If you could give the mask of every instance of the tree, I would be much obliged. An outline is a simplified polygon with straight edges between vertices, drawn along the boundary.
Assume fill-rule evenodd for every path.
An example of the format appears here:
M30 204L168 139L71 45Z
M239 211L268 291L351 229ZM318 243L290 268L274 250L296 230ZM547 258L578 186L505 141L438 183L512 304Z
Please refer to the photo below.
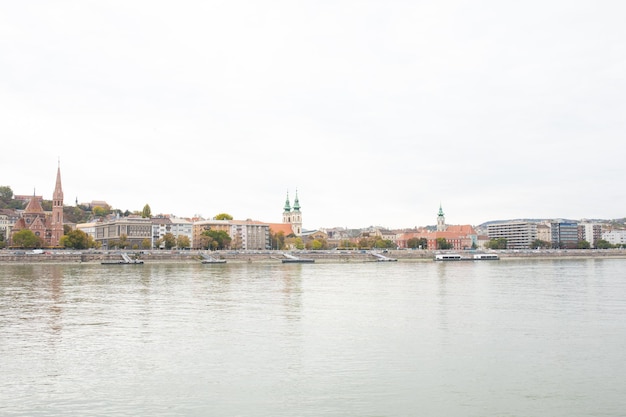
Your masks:
M312 239L314 240L310 240L306 243L306 247L307 249L316 250L323 250L328 249L328 242L324 239Z
M507 249L507 245L508 243L506 238L498 238L496 239L490 239L488 243L487 241L486 247L489 249Z
M185 249L190 248L191 244L189 237L185 235L178 235L177 239L176 240L176 246L181 249Z
M93 247L93 238L86 233L80 230L72 230L62 236L60 241L60 245L66 248L79 249L85 249Z
M285 236L283 231L279 231L279 232L275 234L270 231L270 236L271 248L274 249L279 250L284 248Z
M426 238L411 238L407 240L407 247L413 249L418 249L418 248L422 249L426 249L427 247L428 242Z
M603 239L599 239L596 243L596 247L599 249L609 249L615 247L611 243Z
M227 232L222 230L207 230L201 233L201 237L202 247L208 249L216 250L229 248L231 244L231 238Z
M376 237L374 241L373 247L376 248L393 248L397 245L391 240L387 239L383 239L379 237Z
M0 186L0 208L15 209L24 209L24 202L17 200L13 199L14 195L12 189L8 186Z
M450 242L449 244L445 238L437 238L436 241L436 245L437 249L443 250L452 249L453 246Z
M93 206L92 212L95 217L102 217L106 215L107 214L107 210L105 208L98 206L94 207Z
M152 244L150 239L146 238L144 240L143 238L141 245L142 249L151 249Z
M589 242L585 240L580 240L577 245L577 249L590 249L591 246Z
M357 246L360 249L371 249L374 245L376 241L372 238L368 237L363 237L358 241Z
M122 249L124 249L129 245L128 238L126 234L121 234L119 239L117 243L117 246Z
M310 242L310 246L312 250L318 250L322 249L322 245L323 246L321 241L317 239L315 239Z
M64 206L63 211L64 221L70 223L83 223L87 222L91 219L92 215L91 211L84 208L84 206L75 206L77 207L69 206Z
M12 245L17 247L26 248L39 248L43 247L43 241L40 237L35 235L32 231L27 229L24 229L17 232L13 235L12 241Z
M141 213L142 218L151 218L151 209L149 205L147 204L145 204Z
M546 249L551 247L551 243L543 240L537 239L535 239L531 244L531 248L537 248Z
M224 213L219 213L221 214L217 214L214 218L216 220L233 220L233 218L230 214Z
M13 198L13 193L12 189L8 186L0 186L0 202L4 203L7 205L10 203Z
M165 249L169 250L173 248L176 244L176 237L171 233L166 233L163 237L163 242Z
M349 240L341 240L339 244L339 249L351 249L356 247L357 245L353 242Z

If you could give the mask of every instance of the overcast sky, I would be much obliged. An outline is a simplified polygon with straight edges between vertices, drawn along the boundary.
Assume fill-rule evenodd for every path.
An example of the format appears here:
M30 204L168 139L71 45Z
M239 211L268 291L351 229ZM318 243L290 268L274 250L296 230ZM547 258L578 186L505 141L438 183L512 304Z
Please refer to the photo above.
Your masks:
M238 218L280 223L286 195L299 194L304 228L385 226L395 228L434 224L441 203L449 224L479 224L489 220L523 218L620 218L626 216L625 168L626 108L626 1L516 1L366 1L88 1L1 1L0 11L0 185L9 185L15 194L37 194L51 200L59 158L66 205L102 199L117 209L140 210L148 203L154 213L211 217L224 211Z

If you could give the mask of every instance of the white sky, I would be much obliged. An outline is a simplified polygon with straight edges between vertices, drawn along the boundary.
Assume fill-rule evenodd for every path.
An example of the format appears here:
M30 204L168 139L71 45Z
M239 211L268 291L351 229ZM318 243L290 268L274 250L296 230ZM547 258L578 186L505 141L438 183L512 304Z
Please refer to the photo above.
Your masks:
M103 199L119 210L141 210L147 202L155 213L211 217L224 211L238 218L280 223L287 191L292 199L297 188L306 228L384 226L394 228L434 224L440 202L449 224L478 224L491 220L527 217L564 218L620 218L625 216L624 160L626 123L626 2L620 0L464 1L324 1L1 1L0 12L0 185L9 185L15 194L52 195L59 157L66 204Z

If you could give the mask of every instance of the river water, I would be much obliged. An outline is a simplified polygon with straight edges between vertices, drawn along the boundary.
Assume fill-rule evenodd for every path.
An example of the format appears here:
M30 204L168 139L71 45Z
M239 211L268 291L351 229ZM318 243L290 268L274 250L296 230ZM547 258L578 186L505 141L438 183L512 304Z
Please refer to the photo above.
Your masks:
M90 264L46 265L0 265L0 415L5 416L430 416L552 416L623 416L626 412L626 259L581 259L575 260L512 260L469 262L326 263L293 265L273 264L149 264L133 266L106 266Z

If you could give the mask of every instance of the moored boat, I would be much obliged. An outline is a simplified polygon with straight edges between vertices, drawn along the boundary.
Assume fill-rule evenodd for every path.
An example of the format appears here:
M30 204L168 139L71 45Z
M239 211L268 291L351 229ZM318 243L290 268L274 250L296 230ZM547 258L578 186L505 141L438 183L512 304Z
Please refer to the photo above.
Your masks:
M434 260L437 261L459 261L464 259L458 254L436 254Z
M436 254L434 260L437 261L467 261L490 260L499 260L499 256L497 254L489 253L484 253L474 254L471 256L464 257L459 254L453 253L447 253L443 254Z
M483 254L474 254L473 256L473 260L499 260L499 256L496 254L488 253L490 254L481 253Z
M282 263L313 263L316 261L313 259L298 258L296 259L281 259Z

